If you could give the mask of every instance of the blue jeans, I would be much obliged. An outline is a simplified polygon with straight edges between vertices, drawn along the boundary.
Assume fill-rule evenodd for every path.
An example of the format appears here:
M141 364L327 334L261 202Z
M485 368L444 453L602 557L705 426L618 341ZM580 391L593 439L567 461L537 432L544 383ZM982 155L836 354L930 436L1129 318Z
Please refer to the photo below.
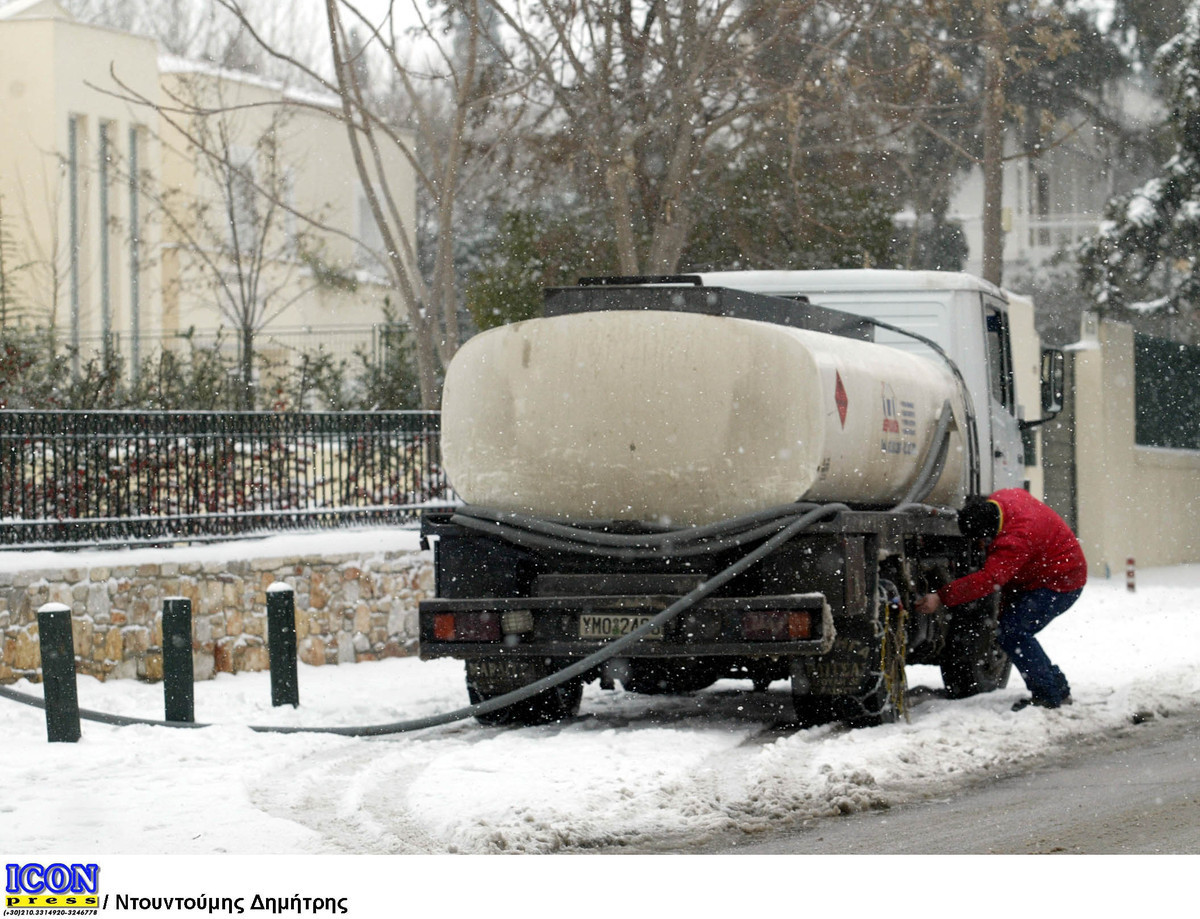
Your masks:
M1052 663L1034 636L1054 619L1073 605L1082 592L1082 589L1064 593L1043 589L1019 593L1008 602L1000 618L997 638L1000 646L1008 655L1020 673L1034 698L1055 705L1059 704L1070 695L1070 687L1063 673Z

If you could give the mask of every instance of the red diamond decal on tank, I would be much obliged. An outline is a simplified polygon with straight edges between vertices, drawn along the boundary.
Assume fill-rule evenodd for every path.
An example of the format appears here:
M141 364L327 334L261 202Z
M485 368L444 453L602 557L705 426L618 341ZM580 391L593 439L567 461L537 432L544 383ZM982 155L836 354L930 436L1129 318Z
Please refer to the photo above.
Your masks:
M836 382L834 395L839 417L843 428L844 429L847 414L848 400L845 388L839 372L835 371Z

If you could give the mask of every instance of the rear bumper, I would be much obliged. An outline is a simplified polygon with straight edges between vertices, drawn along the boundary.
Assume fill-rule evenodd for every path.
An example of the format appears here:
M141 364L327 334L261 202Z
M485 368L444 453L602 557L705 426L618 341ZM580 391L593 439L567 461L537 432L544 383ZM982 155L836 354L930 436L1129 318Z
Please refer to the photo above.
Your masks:
M615 595L509 598L432 599L419 603L420 658L482 659L500 656L579 659L598 651L648 618L662 612L680 598L676 596ZM645 637L620 653L625 658L806 656L828 653L834 638L831 610L822 593L808 593L744 598L708 598L683 611L664 626L660 637ZM487 614L496 620L484 618L495 637L460 641L448 624L459 614ZM801 638L798 626L788 632L786 623L808 623ZM611 637L597 638L584 633L597 630L611 632Z

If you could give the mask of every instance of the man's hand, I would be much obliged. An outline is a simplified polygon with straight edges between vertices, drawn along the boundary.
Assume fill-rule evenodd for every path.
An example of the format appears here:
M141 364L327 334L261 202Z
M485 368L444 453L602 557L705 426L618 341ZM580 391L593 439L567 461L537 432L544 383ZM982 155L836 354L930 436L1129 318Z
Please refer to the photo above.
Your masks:
M915 604L914 608L917 613L928 615L935 613L944 606L937 593L929 593L920 598Z

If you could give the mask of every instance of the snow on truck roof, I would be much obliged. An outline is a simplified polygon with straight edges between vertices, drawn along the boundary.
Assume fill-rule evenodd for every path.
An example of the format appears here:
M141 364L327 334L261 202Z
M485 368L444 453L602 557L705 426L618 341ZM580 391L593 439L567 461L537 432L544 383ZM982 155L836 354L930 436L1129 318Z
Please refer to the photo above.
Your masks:
M759 293L779 295L802 293L932 291L962 290L986 292L1004 300L1005 295L999 288L975 276L961 272L915 271L884 269L838 269L834 270L773 270L705 272L696 273L705 286L723 286Z

